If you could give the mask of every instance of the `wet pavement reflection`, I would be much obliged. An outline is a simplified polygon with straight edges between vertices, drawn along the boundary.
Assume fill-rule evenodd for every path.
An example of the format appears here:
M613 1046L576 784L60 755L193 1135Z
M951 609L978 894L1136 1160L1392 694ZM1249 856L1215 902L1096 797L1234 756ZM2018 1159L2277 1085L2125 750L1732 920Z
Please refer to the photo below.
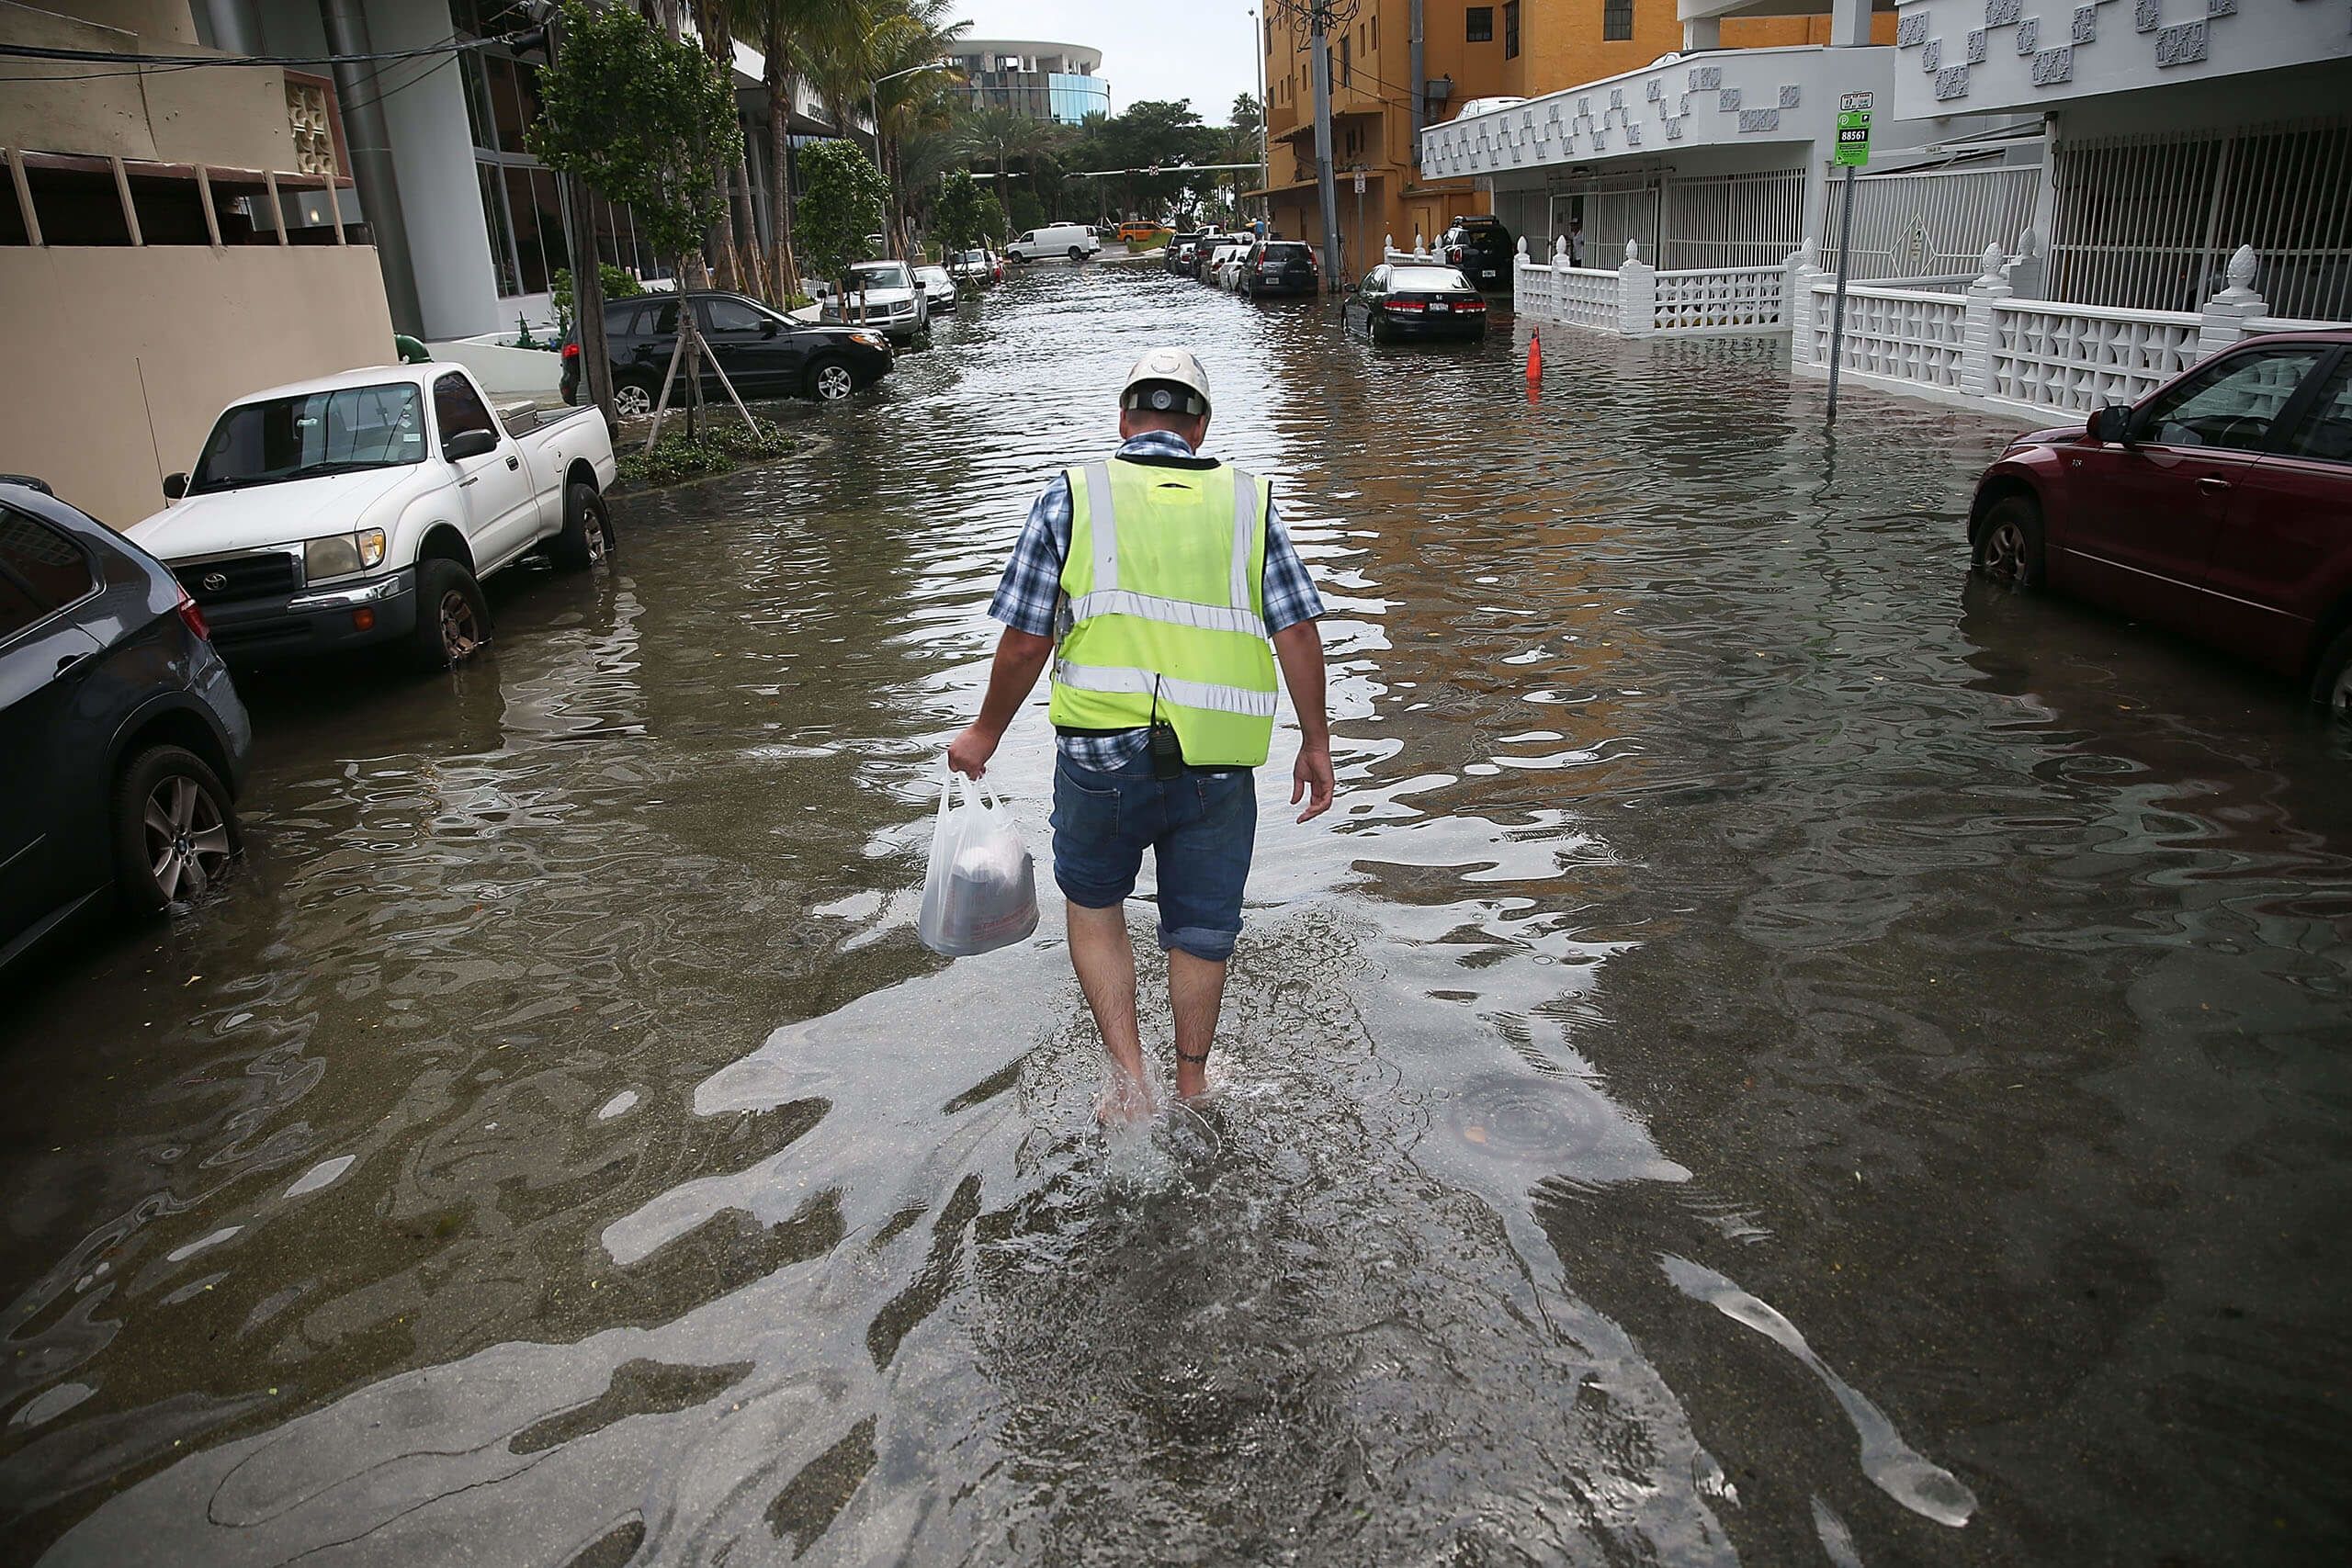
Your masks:
M2352 749L2277 684L2109 616L1972 582L1958 530L1970 483L2008 427L1852 391L1834 439L1772 341L1627 344L1552 335L1541 402L1524 400L1508 317L1479 350L1371 350L1313 301L1254 305L1132 265L1018 276L873 395L810 419L804 459L620 503L616 572L507 583L490 660L429 682L350 666L244 682L260 734L246 870L201 910L78 949L15 981L0 1027L1 1560L65 1563L494 1562L2277 1562L2333 1559L2352 1540L2352 1324L2339 1241L2352 1107ZM1280 733L1209 1112L1113 1148L1093 1131L1094 1043L1049 908L1030 944L946 965L912 931L941 745L975 706L992 634L981 610L1031 494L1112 439L1111 388L1144 345L1192 343L1216 379L1214 451L1263 470L1326 593L1340 800L1326 820L1292 824ZM1038 707L992 768L1042 849L1050 738Z

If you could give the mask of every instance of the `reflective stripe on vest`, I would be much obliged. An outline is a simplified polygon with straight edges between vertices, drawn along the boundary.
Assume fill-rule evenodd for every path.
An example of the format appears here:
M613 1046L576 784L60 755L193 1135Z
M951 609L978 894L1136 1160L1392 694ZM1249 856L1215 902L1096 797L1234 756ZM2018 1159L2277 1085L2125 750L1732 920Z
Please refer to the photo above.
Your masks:
M1187 760L1198 765L1257 766L1267 757L1275 705L1276 675L1263 617L1262 589L1267 492L1262 481L1238 468L1185 468L1114 460L1069 471L1073 501L1073 543L1060 580L1071 618L1055 666L1051 714L1056 724L1090 730L1140 728L1156 709L1176 728Z

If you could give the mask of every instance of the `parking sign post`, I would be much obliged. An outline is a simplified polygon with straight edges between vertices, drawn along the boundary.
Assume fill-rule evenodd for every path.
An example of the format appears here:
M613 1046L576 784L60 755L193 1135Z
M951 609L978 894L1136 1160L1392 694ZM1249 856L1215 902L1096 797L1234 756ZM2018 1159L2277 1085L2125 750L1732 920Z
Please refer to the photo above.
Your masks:
M1827 400L1827 421L1834 423L1842 355L1842 326L1849 278L1850 246L1850 229L1856 168L1866 164L1874 93L1863 91L1840 96L1834 161L1843 169L1839 238L1833 310Z

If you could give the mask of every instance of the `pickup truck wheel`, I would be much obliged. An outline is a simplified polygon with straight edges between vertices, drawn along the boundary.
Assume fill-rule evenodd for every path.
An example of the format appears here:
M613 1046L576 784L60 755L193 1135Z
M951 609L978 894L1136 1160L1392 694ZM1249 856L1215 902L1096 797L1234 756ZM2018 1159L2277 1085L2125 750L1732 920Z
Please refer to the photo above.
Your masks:
M116 885L121 902L132 912L145 917L162 913L175 902L194 902L218 882L243 845L227 791L210 767L193 752L175 745L158 745L139 753L118 779L111 804Z
M816 363L808 371L808 384L809 396L820 401L837 401L847 398L855 389L854 377L847 364L838 359L828 358Z
M490 640L488 610L479 583L461 563L444 558L428 558L417 568L417 622L410 639L415 662L425 671L441 671L466 661Z
M2324 706L2330 717L2339 723L2352 725L2352 627L2346 628L2322 654L2315 668L2311 694L2313 701Z
M2038 503L2027 496L2012 495L1994 503L1979 530L1973 551L1973 564L1991 581L2020 591L2035 588L2042 582L2044 561L2043 525Z
M655 396L651 389L639 381L622 381L616 384L614 394L616 417L622 419L634 419L650 416L654 409Z
M609 559L616 543L606 506L594 485L582 481L571 484L566 491L564 528L551 540L548 552L559 570L577 572L604 565Z

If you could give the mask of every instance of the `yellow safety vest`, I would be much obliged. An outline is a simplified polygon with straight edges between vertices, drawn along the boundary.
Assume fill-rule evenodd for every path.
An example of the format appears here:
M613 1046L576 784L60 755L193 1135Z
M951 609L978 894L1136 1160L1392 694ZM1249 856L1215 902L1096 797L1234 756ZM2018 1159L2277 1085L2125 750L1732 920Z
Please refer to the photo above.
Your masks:
M1264 621L1263 579L1271 490L1266 481L1227 464L1195 469L1114 459L1068 469L1074 517L1070 547L1060 580L1072 624L1061 638L1053 675L1049 716L1058 728L1103 730L1142 728L1157 709L1176 729L1186 761L1196 766L1259 766L1268 760L1275 706L1275 667Z

